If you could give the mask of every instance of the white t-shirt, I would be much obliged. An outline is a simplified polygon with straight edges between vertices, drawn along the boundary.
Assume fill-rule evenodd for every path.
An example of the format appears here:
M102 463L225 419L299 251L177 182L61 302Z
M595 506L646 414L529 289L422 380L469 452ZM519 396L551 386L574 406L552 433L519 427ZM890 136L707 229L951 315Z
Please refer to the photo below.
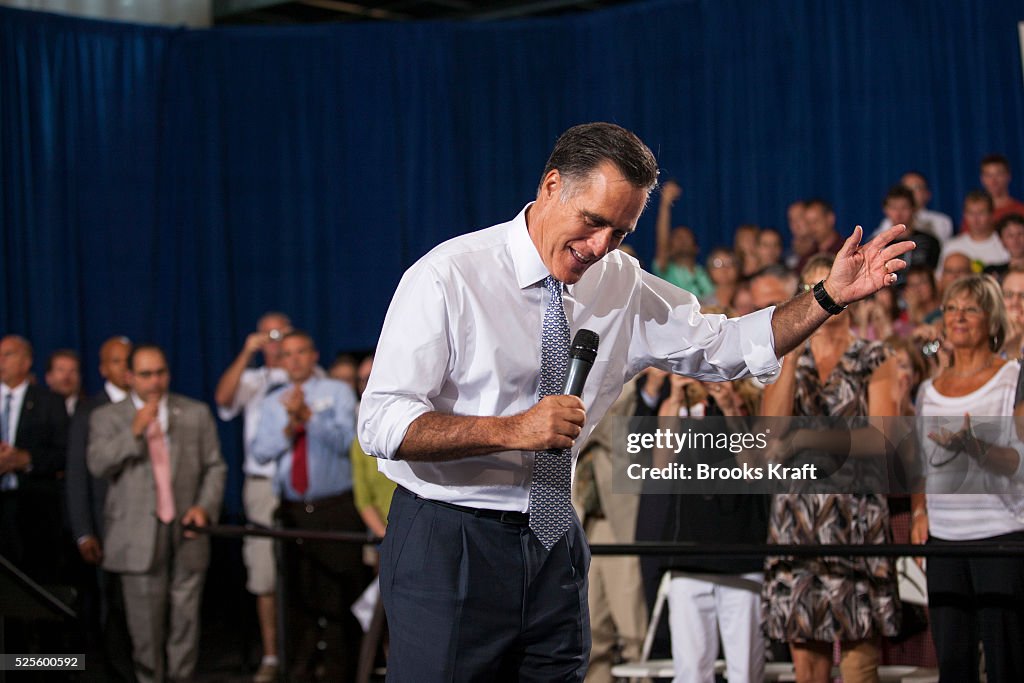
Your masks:
M1007 264L1010 259L1010 255L1003 245L998 235L994 233L987 238L979 241L971 238L970 234L961 234L945 243L940 259L940 267L950 253L962 253L972 260L976 260L987 266Z
M218 405L218 416L223 420L227 421L232 419L244 410L243 438L244 442L244 458L243 471L248 476L260 476L273 478L276 472L276 462L272 461L265 464L257 463L251 453L251 444L255 436L259 417L259 406L269 389L288 383L288 375L283 368L268 368L264 366L257 368L248 368L243 371L231 406L226 408Z
M965 412L971 416L972 427L977 437L987 442L1012 447L1024 455L1024 444L1019 440L1011 418L1020 368L1018 361L1009 361L980 388L965 396L951 397L940 394L929 379L920 386L918 397L918 433L923 452L923 465L926 477L927 504L930 535L945 540L976 540L1024 530L1024 519L1016 517L1010 508L1020 509L1020 501L1024 501L1024 456L1016 473L1010 477L1001 476L981 467L974 458L941 447L927 436L943 428L955 432L963 428Z

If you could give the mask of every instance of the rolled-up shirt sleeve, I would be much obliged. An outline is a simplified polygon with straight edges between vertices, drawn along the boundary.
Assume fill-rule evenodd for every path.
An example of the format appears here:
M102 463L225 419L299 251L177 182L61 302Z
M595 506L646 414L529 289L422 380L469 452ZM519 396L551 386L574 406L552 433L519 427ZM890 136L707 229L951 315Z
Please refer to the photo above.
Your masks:
M656 366L674 373L711 381L738 379L749 374L768 384L776 380L781 369L781 362L775 351L771 322L775 307L770 307L736 318L729 318L723 315L702 313L699 304L693 295L644 273L639 308L635 319L630 355L637 371L654 359Z
M452 348L445 291L438 274L429 263L420 262L407 271L400 282L386 316L377 348L372 371L360 405L358 425L358 436L361 445L367 454L380 458L394 459L411 423L421 415L435 410L433 400L441 390L448 376Z

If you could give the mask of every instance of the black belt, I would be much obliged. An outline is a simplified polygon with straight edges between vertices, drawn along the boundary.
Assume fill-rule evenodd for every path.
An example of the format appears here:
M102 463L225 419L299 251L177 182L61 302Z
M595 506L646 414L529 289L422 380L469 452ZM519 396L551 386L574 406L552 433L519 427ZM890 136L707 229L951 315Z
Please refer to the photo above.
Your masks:
M475 516L480 518L493 519L503 523L518 526L529 526L529 514L517 511L477 508L424 498L402 487L398 487L398 490L421 501Z

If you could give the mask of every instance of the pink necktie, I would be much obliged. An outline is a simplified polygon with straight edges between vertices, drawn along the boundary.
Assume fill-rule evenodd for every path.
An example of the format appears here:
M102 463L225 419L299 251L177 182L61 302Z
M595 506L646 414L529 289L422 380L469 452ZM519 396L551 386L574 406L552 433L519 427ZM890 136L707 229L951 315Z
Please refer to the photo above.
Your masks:
M175 518L175 507L171 483L171 477L168 451L164 435L158 420L153 420L147 429L148 448L155 482L157 509L157 515L161 522L169 525Z

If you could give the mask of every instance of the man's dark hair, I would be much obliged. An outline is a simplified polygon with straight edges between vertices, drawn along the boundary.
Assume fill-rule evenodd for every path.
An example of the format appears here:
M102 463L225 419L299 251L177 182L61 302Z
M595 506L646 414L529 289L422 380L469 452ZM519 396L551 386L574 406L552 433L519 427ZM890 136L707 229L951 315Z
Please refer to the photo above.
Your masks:
M615 124L597 122L574 126L563 133L558 139L543 171L541 182L551 170L557 169L564 179L569 182L584 180L605 161L611 161L630 184L649 193L657 184L658 170L657 163L651 150L633 133Z
M819 208L826 214L834 214L834 210L831 204L826 200L819 197L807 199L804 203L805 210L815 207Z
M1012 223L1013 224L1024 225L1024 215L1017 213L1011 213L1004 216L997 222L996 227L997 232L1001 235L1006 226Z
M1003 166L1007 172L1011 172L1011 168L1010 163L1007 157L1001 154L988 154L979 162L979 169L982 169L986 166L996 164Z
M797 278L797 275L793 271L781 264L770 264L761 268L749 277L749 281L753 281L763 277L772 277L784 281Z
M965 196L963 204L965 206L970 203L984 202L987 206L990 213L994 211L994 202L990 194L984 190L977 189L971 191Z
M914 175L920 178L925 184L926 188L930 188L930 184L928 179L926 175L920 171L913 169L903 172L903 176L910 175Z
M340 351L335 356L330 366L330 370L341 365L349 365L353 367L358 367L358 361L356 357L353 353L345 351Z
M316 345L311 335L306 331L299 329L294 329L283 336L281 340L282 342L290 338L301 338L307 340L313 350L317 350Z
M903 199L909 202L912 208L916 209L916 201L912 190L902 184L898 184L891 187L887 192L883 200L883 208L888 204L890 200L894 200Z
M934 297L938 292L934 269L926 264L915 264L909 266L906 271L906 280L909 280L911 275L922 275L926 277L930 285Z
M49 355L45 369L45 373L49 373L53 368L54 362L59 358L68 358L76 362L81 368L80 356L77 351L70 349L59 349L54 351Z
M156 344L152 343L142 343L132 348L127 360L127 366L130 371L134 372L134 362L137 354L142 351L154 351L159 353L167 364L167 357L163 348Z

